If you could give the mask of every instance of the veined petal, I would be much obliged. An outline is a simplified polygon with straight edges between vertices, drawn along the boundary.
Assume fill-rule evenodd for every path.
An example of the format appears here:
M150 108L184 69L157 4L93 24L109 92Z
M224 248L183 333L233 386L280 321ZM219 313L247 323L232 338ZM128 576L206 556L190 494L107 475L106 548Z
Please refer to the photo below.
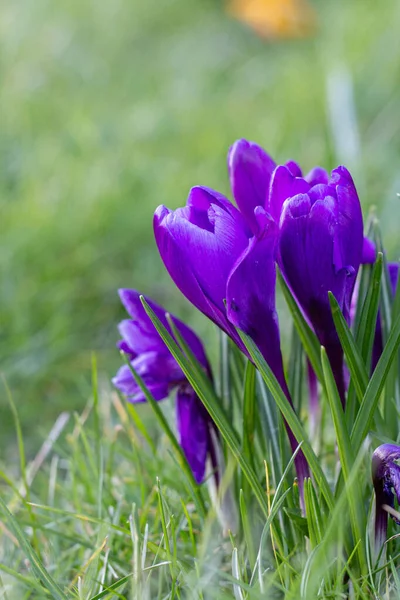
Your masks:
M361 263L364 264L371 264L375 262L376 258L376 247L373 241L367 237L364 237L363 240L362 254Z
M258 207L254 213L258 222L258 234L250 240L248 246L242 254L235 265L228 280L227 291L227 312L229 320L237 327L249 335L255 342L272 370L282 385L284 385L283 370L280 343L278 319L275 307L275 290L276 282L275 251L278 229L272 218L266 214L262 208Z
M271 179L268 202L266 209L270 213L277 223L279 222L283 205L285 200L298 194L307 193L310 187L308 183L303 178L294 176L288 167L280 165L273 172Z
M318 184L328 184L329 176L326 170L321 167L317 166L307 173L304 178L310 185L312 187Z
M351 265L357 274L361 261L363 246L363 222L360 202L351 176L348 170L344 166L340 166L333 170L329 185L334 186L336 191L337 203L337 229L339 233L338 238L341 248L342 264L339 268L347 265Z
M145 402L146 400L144 393L141 390L136 382L128 365L122 365L115 376L112 380L112 382L122 393L126 395L128 400L132 402ZM164 381L154 381L148 378L147 381L145 379L145 384L156 400L161 400L167 397L170 389L168 383Z

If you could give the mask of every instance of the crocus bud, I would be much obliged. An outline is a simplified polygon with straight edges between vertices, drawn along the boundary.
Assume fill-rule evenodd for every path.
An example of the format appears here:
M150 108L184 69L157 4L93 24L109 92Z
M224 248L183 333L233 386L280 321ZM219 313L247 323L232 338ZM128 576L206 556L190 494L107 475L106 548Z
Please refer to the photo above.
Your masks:
M280 233L278 259L283 275L313 328L321 344L325 346L332 366L339 392L344 404L345 388L343 373L343 354L331 313L328 291L331 291L337 300L345 318L349 321L351 297L362 256L363 240L363 223L360 202L350 174L344 167L339 167L333 171L328 184L318 184L285 200L280 220ZM286 187L295 189L299 184L286 173Z

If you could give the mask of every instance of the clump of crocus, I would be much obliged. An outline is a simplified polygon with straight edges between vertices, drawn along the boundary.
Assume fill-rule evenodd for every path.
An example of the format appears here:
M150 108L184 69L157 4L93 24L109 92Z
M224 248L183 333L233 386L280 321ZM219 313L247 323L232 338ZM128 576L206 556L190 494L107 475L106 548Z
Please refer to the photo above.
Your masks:
M213 438L213 424L207 412L179 366L163 342L145 311L137 291L130 289L120 289L119 294L122 302L131 318L123 321L118 325L122 339L118 343L118 347L128 356L132 366L142 379L148 389L156 400L161 400L167 397L172 391L176 391L176 412L179 441L196 480L199 484L203 479L205 474L207 458L210 458L212 468L216 474L216 459ZM128 364L121 367L112 381L117 388L132 402L144 402L146 398L135 379ZM211 377L211 370L202 343L194 332L177 318L171 315L172 321L206 372ZM148 298L145 299L166 328L172 334L171 329L166 317L166 311Z
M228 163L233 193L240 210L236 208L221 194L206 187L195 187L190 191L186 206L172 211L161 205L156 211L154 218L154 232L160 255L170 275L180 290L192 303L230 336L240 348L245 350L237 332L236 327L248 334L255 342L291 403L291 399L284 375L278 320L275 304L276 271L275 261L278 238L278 226L272 211L267 211L264 205L275 163L259 146L243 140L229 151ZM301 483L308 474L308 467L303 455L300 451L296 457L296 468ZM297 442L289 429L290 442L293 450L297 448ZM300 168L292 162L289 167L295 171Z
M360 203L352 178L345 167L337 167L330 176L322 167L316 167L303 177L299 165L293 161L277 166L268 154L257 144L240 139L231 148L228 159L230 177L234 198L250 227L255 231L255 216L261 207L276 222L277 230L274 257L282 271L283 275L322 345L326 347L341 398L344 404L345 390L343 374L343 354L331 314L328 291L334 294L345 317L349 321L350 301L361 259L370 259L375 254L369 240L363 240L363 223Z
M396 461L400 459L400 446L392 444L383 444L374 451L372 458L372 476L375 493L375 537L377 549L381 548L386 539L387 535L388 514L389 512L396 523L400 524L394 508L395 495L399 504L400 502L400 467Z

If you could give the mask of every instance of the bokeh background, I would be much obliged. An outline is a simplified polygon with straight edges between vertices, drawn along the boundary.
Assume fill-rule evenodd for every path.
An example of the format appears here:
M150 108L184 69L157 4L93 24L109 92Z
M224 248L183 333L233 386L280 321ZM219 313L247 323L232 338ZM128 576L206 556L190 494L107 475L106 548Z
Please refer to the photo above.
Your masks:
M366 215L373 204L380 216L389 256L394 259L399 250L400 134L400 1L396 0L310 0L316 15L315 27L304 36L264 37L227 13L224 2L212 0L3 0L0 6L0 366L18 409L28 451L33 453L61 410L82 409L90 394L91 352L95 352L104 389L121 360L115 348L116 324L123 316L116 292L118 287L136 287L191 321L208 340L214 335L206 321L195 313L174 287L161 264L152 236L152 212L161 203L173 208L184 203L190 186L203 183L229 194L225 155L232 141L243 136L262 144L279 161L297 159L306 171L316 164L331 168L342 162L352 169ZM14 460L14 429L4 386L0 388L0 459Z

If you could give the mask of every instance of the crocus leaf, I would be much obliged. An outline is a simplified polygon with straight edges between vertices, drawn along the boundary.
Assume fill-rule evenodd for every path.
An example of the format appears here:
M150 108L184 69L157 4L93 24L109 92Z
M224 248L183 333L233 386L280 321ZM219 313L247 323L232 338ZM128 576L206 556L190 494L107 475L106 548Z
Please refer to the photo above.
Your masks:
M400 346L400 315L399 315L392 328L387 342L369 383L361 405L356 417L351 434L351 440L354 453L358 451L370 428L373 421L374 415L391 366Z
M343 472L345 483L349 480L351 471L354 464L354 455L339 394L336 386L334 377L325 349L321 347L321 361L325 379L325 387L334 425L340 460L340 462ZM362 540L358 547L358 551L360 564L366 565L364 538L365 526L360 508L362 504L359 487L356 487L352 493L348 495L348 501L351 514L351 524L355 541Z
M352 334L340 309L339 305L333 294L329 291L329 298L334 322L347 362L355 389L360 402L361 402L368 384L368 374L363 360L357 347Z
M372 272L367 295L362 309L358 328L356 331L356 344L361 350L361 355L368 371L371 363L372 350L379 304L383 261L383 254L379 253Z

